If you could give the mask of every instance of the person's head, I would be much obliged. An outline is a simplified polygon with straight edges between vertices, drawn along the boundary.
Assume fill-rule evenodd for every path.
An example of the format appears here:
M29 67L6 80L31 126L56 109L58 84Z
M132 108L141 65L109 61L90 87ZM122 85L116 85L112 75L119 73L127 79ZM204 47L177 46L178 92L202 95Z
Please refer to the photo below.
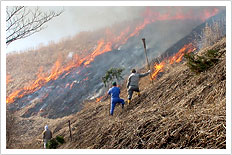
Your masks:
M132 73L136 73L136 70L134 69L131 70Z
M45 125L44 129L45 127L45 130L48 130L48 125Z
M117 84L115 81L113 82L112 83L113 86L117 86Z

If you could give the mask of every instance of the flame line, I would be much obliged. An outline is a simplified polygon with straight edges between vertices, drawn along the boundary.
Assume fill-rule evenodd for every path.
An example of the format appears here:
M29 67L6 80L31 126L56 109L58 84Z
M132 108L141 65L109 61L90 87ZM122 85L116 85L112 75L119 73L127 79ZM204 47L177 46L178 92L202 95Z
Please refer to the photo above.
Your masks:
M83 58L79 58L79 56L75 55L72 61L68 63L65 67L62 67L62 60L58 59L55 63L51 70L51 71L50 75L42 74L41 68L38 73L38 78L30 85L17 90L10 94L6 99L6 103L13 103L17 98L21 98L25 95L31 94L39 89L47 83L52 80L56 80L61 74L66 73L63 77L67 76L71 69L78 67L82 64L86 67L86 66L90 65L91 62L94 61L95 57L104 53L112 50L112 48L116 48L124 44L128 41L128 39L137 35L138 35L141 30L145 28L146 25L157 21L172 20L196 19L199 19L203 21L219 12L220 11L216 8L212 10L208 10L206 9L201 17L197 16L192 16L191 10L189 13L184 13L180 8L175 15L171 15L170 12L169 12L162 14L158 12L152 12L152 10L148 7L147 7L144 13L144 18L143 22L139 24L135 27L133 31L132 30L129 25L117 36L111 34L113 33L106 31L106 34L109 34L113 36L113 40L109 41L102 39L101 38L98 42L97 47L90 55L86 56ZM170 61L174 62L182 60L183 54L180 54L179 58L173 57ZM155 66L158 67L157 72L162 72L162 68L160 68L163 65L159 66ZM156 78L156 74L151 77ZM9 83L9 77L6 79L8 79L7 84Z
M155 70L152 74L152 78L155 79L157 78L155 77L157 77L159 73L164 71L164 69L166 62L170 64L178 63L182 61L183 57L186 53L194 52L197 49L192 45L194 44L190 43L185 45L176 53L176 54L168 58L165 58L162 62L158 64L156 63L154 66Z

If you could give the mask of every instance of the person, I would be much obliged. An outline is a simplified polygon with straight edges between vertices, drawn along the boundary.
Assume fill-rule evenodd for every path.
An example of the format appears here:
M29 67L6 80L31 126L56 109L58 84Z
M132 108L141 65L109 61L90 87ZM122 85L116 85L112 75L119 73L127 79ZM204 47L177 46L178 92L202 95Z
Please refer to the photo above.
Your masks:
M134 69L132 69L131 74L128 78L127 84L128 98L128 103L130 104L132 97L134 91L137 92L139 97L140 97L139 82L140 78L147 76L151 72L150 70L147 72L142 74L136 73L136 70Z
M109 89L108 94L109 95L111 95L111 102L110 115L113 115L114 110L115 106L117 103L121 103L122 105L122 109L124 108L124 104L125 104L124 100L119 97L120 92L120 88L116 86L118 85L116 84L118 83L114 82L112 84L113 87Z
M46 150L47 146L48 141L52 138L52 132L48 129L48 125L47 125L44 127L45 129L42 135L43 135L44 148L45 148Z

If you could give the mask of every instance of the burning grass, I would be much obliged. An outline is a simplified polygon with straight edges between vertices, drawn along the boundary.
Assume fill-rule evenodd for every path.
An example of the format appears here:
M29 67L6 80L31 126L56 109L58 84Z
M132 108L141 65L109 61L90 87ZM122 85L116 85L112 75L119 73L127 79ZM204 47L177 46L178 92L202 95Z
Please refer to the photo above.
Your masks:
M110 27L92 32L83 32L75 36L71 39L66 39L62 40L58 43L50 42L48 47L42 45L37 49L15 54L9 54L7 57L7 70L9 75L11 75L12 81L8 75L7 80L7 103L12 103L16 100L24 96L32 93L38 90L47 83L52 80L56 80L61 74L68 72L73 68L78 67L82 64L85 66L90 65L90 63L94 61L95 57L104 53L117 49L122 45L126 43L129 39L136 36L149 24L159 21L185 20L189 19L194 20L200 20L204 21L208 18L216 14L220 11L216 8L212 10L205 9L202 15L200 16L191 13L191 11L187 14L180 10L174 14L166 13L160 13L153 10L149 7L147 7L142 16L143 16L142 20L130 23L128 22L126 26L122 24L119 29L116 25ZM173 57L172 61L181 61L181 55L179 55L177 59ZM45 66L43 72L41 72L41 66ZM61 61L60 57L67 58ZM70 61L73 54L74 56ZM152 77L155 78L156 74ZM113 33L117 31L120 32Z
M185 64L167 65L162 77L155 80L153 85L149 84L148 77L141 80L141 97L139 98L135 95L130 105L126 104L124 110L117 106L113 117L109 117L109 100L103 102L93 103L92 102L86 103L82 111L74 115L55 120L50 120L50 125L55 136L58 135L64 136L66 143L59 148L98 149L110 148L119 149L209 149L226 149L226 82L225 39L212 46L212 49L220 48L219 52L221 55L218 63L207 71L197 75L191 72ZM69 133L67 121L71 120L72 131L73 135L73 142L69 141ZM34 145L24 145L24 148L42 148L42 144ZM126 89L122 89L121 97L126 99Z
M166 64L172 64L181 62L185 54L188 54L193 52L197 50L196 49L192 43L191 43L184 45L177 53L172 56L168 57L170 58L166 58L160 63L155 63L154 66L154 70L155 70L152 74L152 78L155 79L156 79L156 78L160 72L163 72L165 67L166 67Z
M42 145L38 144L31 136L40 138L38 130L42 132L45 122L49 122L51 127L55 134L64 136L67 141L69 138L69 133L66 125L67 120L71 120L74 142L69 142L59 148L149 148L216 148L225 148L225 78L225 40L217 44L215 48L219 47L221 53L219 61L215 68L201 74L197 77L189 72L188 68L182 64L176 64L172 66L170 64L181 61L183 56L183 52L193 51L190 44L183 47L190 50L182 49L176 55L169 59L169 64L162 62L155 66L157 73L152 78L156 78L159 72L163 72L163 77L157 80L154 86L148 85L147 78L141 81L142 95L140 99L135 97L131 105L126 105L124 111L117 107L116 108L114 117L109 117L109 101L86 104L84 110L75 115L54 120L45 119L35 115L28 119L18 118L18 131L13 135L17 140L17 144L13 148L41 148ZM85 65L89 65L92 60L98 55L111 50L113 44L107 41L100 40L91 54L82 55L82 59L77 59ZM57 62L57 57L51 60L56 65L48 75L39 76L34 84L46 83L48 78L55 79L64 72L72 68L72 64L62 67L64 62ZM14 83L20 83L20 87L30 91L38 90L38 84L33 87L29 87L21 86L29 82L26 77L23 81L22 78L15 78L19 80ZM7 78L9 86L13 89L12 77L14 79L17 74L10 74ZM126 90L122 89L122 97L126 100ZM32 67L34 73L40 67L36 66ZM20 91L15 91L16 95L22 95ZM72 88L73 84L65 86ZM124 44L128 38L123 39ZM33 127L30 131L28 125ZM124 32L119 35L124 37ZM121 43L115 43L116 46ZM21 112L18 116L22 116ZM25 135L20 137L17 135ZM79 64L74 62L74 65ZM88 80L88 77L83 80ZM164 64L166 65L164 70ZM41 76L43 80L40 80Z
M115 122L108 126L99 137L96 142L91 148L150 148L148 149L161 148L171 149L182 148L195 149L200 148L221 149L226 147L226 139L225 104L225 94L226 90L225 81L225 51L224 47L221 51L223 60L208 72L203 73L197 77L190 72L185 66L181 65L174 67L170 73L164 76L156 82L154 87L151 87L144 90L141 98L135 98L133 105L127 106L126 112L120 112L114 120ZM223 41L218 44L223 45Z

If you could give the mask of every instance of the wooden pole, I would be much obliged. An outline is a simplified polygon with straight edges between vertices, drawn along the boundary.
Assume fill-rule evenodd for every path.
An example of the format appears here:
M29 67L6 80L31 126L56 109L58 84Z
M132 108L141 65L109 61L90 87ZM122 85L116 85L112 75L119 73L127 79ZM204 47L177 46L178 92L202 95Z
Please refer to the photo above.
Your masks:
M142 39L144 46L144 50L146 59L147 65L148 70L150 70L150 66L147 55L146 49L146 45L145 38L142 38ZM152 84L154 84L153 81L151 73L150 72L150 76Z
M69 125L70 137L71 142L72 141L72 137L71 128L71 124L69 119L68 121Z

